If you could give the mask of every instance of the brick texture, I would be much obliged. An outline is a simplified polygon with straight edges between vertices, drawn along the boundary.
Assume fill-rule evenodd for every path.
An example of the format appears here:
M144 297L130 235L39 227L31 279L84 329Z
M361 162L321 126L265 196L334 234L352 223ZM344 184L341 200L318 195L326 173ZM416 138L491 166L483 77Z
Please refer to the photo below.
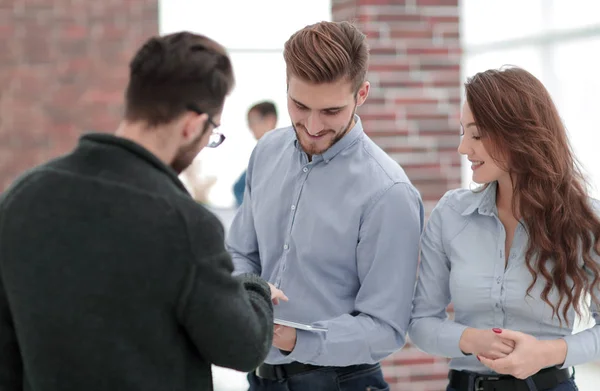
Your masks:
M403 166L412 181L422 194L428 214L447 189L461 187L461 162L458 154L461 81L460 74L461 52L459 37L459 0L332 0L332 15L334 21L351 20L367 35L372 54L368 78L371 83L370 97L359 110L366 132L391 156ZM409 343L403 350L384 361L384 372L393 391L443 391L447 384L447 360L424 354Z
M355 22L367 35L371 53L369 78L372 87L369 98L359 111L367 132L375 141L402 165L413 182L421 192L429 212L447 189L461 187L460 158L456 150L459 140L459 119L461 96L460 72L461 52L459 37L459 8L457 0L332 0L332 16L335 21L347 20Z
M0 190L4 189L18 174L31 167L68 151L74 146L80 134L85 131L115 131L122 112L122 96L127 78L127 65L133 53L144 40L158 32L158 0L1 0L0 5L0 34L5 48L0 51Z

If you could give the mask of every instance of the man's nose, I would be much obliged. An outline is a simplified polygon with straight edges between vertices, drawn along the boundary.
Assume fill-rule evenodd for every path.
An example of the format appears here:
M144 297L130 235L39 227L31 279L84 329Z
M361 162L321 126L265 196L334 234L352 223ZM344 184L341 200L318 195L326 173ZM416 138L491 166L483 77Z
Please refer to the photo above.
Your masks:
M323 128L323 125L320 119L318 114L313 113L308 117L307 124L307 130L310 135L314 136L318 134Z

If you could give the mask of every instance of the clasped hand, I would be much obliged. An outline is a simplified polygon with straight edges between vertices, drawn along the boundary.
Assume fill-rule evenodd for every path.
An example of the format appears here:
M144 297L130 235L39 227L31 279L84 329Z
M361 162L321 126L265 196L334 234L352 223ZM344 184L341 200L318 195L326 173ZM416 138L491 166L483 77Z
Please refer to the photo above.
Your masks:
M485 351L474 352L479 360L486 366L497 373L511 375L519 379L525 379L533 375L542 369L553 365L557 365L563 362L566 356L566 342L561 339L549 341L543 341L524 333L511 330L501 329L491 329L495 336L487 352Z

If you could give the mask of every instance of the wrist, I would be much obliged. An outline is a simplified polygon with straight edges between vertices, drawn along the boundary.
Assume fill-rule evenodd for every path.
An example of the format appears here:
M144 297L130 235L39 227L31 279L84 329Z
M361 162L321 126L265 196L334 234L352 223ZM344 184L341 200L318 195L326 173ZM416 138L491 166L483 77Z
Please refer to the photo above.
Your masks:
M539 350L542 355L543 363L543 367L562 366L566 360L567 350L567 344L565 340L561 338L553 340L545 340L541 341L543 348Z
M469 355L474 353L473 342L476 338L477 332L478 330L474 328L467 328L463 332L459 341L459 348L465 355Z

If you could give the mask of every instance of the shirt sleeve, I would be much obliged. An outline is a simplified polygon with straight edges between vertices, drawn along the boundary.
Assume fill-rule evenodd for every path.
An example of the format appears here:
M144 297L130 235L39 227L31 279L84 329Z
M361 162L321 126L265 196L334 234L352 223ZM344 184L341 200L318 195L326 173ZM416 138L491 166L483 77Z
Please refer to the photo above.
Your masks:
M261 275L261 268L257 236L254 225L254 218L252 208L252 198L251 181L253 170L253 164L255 159L256 147L250 159L245 178L245 189L243 201L237 211L230 228L226 241L226 246L227 250L231 255L234 266L234 275L249 273Z
M562 368L566 368L577 365L599 360L600 358L600 309L593 300L590 300L589 309L589 313L593 320L593 326L587 329L574 334L563 337L567 345L567 354L564 362ZM596 216L600 216L600 201L595 199L591 199L592 208ZM600 289L593 286L595 297L600 298ZM592 254L592 258L598 263L600 262L600 254ZM590 280L593 280L593 276L589 269L585 269L588 273ZM583 320L590 319L584 315ZM582 302L587 303L587 300Z
M466 357L459 347L460 338L467 327L448 319L447 308L451 300L449 284L450 276L450 262L444 250L442 233L444 229L442 216L449 194L447 193L433 210L428 220L421 242L421 256L418 276L418 280L413 303L413 310L409 333L412 342L420 349L430 354L452 358Z
M574 334L563 337L567 345L567 355L562 367L567 368L573 366L582 364L600 359L600 315L598 307L592 299L589 308L589 312L595 322L592 327ZM596 297L599 297L600 292L596 288ZM595 260L598 260L596 256Z
M357 249L357 258L360 286L355 303L355 313L342 316L314 324L328 328L328 332L317 332L298 330L296 346L288 357L296 361L321 365L340 366L378 362L403 346L410 317L411 303L414 290L419 251L419 240L423 224L423 207L421 199L417 192L409 183L397 183L390 188L377 200L366 214L360 228Z

